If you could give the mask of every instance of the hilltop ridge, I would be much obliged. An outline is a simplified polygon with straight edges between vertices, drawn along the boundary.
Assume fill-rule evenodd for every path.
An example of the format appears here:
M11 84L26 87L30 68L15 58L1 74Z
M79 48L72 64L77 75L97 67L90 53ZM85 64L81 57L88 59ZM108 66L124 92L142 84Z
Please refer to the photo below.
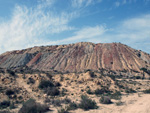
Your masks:
M150 69L150 55L139 50L136 50L123 44L119 43L100 43L96 44L89 42L80 42L78 43L65 45L43 46L30 48L21 50L17 50L9 52L3 53L0 57L0 68L15 68L22 67L26 66L32 69L35 69L45 71L55 70L63 72L79 72L90 69L93 70L105 69L117 71L115 70L130 70L141 71L139 70L143 67Z

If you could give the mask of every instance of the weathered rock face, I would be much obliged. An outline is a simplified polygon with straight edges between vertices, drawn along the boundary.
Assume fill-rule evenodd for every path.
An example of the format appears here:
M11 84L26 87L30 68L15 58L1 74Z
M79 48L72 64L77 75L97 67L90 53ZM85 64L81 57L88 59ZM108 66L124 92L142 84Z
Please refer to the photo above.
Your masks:
M101 68L113 70L129 70L131 69L136 71L140 71L140 68L144 67L149 68L150 68L150 55L145 53L144 52L133 49L125 45L118 43L107 43L103 44L101 43L97 44L86 42L82 42L80 43L65 45L49 46L43 47L45 46L39 47L35 47L23 50L17 51L7 52L1 55L0 56L0 67L3 68L11 68L27 66L33 69L44 70L42 71L57 70L63 72L78 72L83 71L88 69L97 70L101 69Z

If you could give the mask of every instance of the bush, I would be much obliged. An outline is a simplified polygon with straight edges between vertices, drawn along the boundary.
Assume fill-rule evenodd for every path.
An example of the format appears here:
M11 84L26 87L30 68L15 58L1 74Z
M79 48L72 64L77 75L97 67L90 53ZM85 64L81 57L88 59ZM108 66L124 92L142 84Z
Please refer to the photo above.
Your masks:
M56 96L60 94L60 91L55 87L48 87L45 91L47 94L48 95L52 96Z
M60 108L62 109L58 110L58 113L69 113L67 108Z
M14 94L14 91L10 89L6 91L6 95L9 96Z
M51 103L52 104L55 106L61 106L61 102L62 104L61 100L57 99L56 100L52 100Z
M92 76L92 78L96 76L94 73L95 72L90 71L89 73L91 78Z
M79 103L79 108L86 110L93 109L97 109L98 107L95 101L90 99L85 95L82 95L81 98L80 105Z
M39 88L42 89L50 87L54 87L54 85L51 81L47 80L42 80L39 85Z
M62 85L58 82L56 82L55 85L56 87L60 87Z
M8 73L13 76L16 76L15 72L11 70L7 70Z
M97 95L100 95L106 93L110 93L112 91L110 91L105 87L101 88L103 89L96 89L94 93Z
M11 109L15 109L16 108L14 103L12 102L9 107Z
M114 92L116 93L111 94L111 99L113 99L120 100L121 98L121 92L119 91Z
M0 109L2 109L6 108L10 106L10 101L6 100L5 100L1 102L0 103Z
M78 108L77 104L75 102L71 102L68 107L68 110L74 110Z
M90 90L92 89L88 89L86 92L88 93L86 94L92 94L94 93Z
M124 91L127 93L136 93L136 91L131 88L128 89L128 88Z
M36 81L32 78L28 78L27 84L34 84L35 82Z
M68 98L64 98L62 101L62 103L67 104L71 103L71 100Z
M146 89L148 90L143 90L144 93L149 94L150 94L150 89Z
M112 103L111 99L107 96L102 96L100 99L100 103L105 104L111 104Z
M0 111L0 113L12 113L10 111L6 110L2 111Z
M141 76L137 76L134 78L138 79L141 79Z
M44 112L49 111L49 107L46 105L42 105L38 103L36 103L36 101L32 99L27 100L25 103L24 103L22 107L19 111L18 113L46 113Z

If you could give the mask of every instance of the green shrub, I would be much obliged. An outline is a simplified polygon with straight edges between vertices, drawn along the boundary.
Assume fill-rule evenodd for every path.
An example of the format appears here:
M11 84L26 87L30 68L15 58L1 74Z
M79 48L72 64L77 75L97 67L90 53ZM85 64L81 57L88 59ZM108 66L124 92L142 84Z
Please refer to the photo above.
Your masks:
M94 73L95 72L90 71L89 73L91 78L92 76L92 78L96 76Z
M42 105L38 103L36 103L36 101L32 99L30 99L26 101L21 108L18 113L46 113L44 112L49 111L49 107L46 105Z
M54 85L51 81L47 80L42 80L39 85L39 88L42 89L50 87L54 87Z
M136 93L136 91L131 88L128 89L128 88L124 91L127 93Z
M14 103L12 102L9 107L11 109L15 109L16 108Z
M100 103L105 104L111 104L112 103L111 99L107 96L102 96L100 99Z
M90 90L92 89L88 89L86 92L88 93L86 94L92 94L94 93Z
M68 110L74 110L78 108L77 104L75 102L71 102L68 107Z
M9 96L14 94L14 91L10 89L8 90L6 90L6 95Z
M85 95L82 95L81 98L80 105L79 103L79 108L86 110L93 109L97 109L98 107L95 101L90 99Z
M120 100L121 98L121 92L119 91L117 91L109 96L111 96L111 100L112 99Z
M27 84L34 84L35 82L36 81L32 78L28 78Z
M141 79L143 77L139 76L134 77L137 79Z
M143 90L144 93L149 94L150 94L150 89L146 89L148 90Z
M52 96L56 96L60 94L60 91L55 87L47 87L49 88L45 89L46 94Z
M60 87L62 85L58 82L56 82L55 85L56 87Z
M0 111L0 113L11 113L11 112L7 110L2 110L4 111Z
M106 93L111 93L111 91L105 87L101 88L103 89L96 89L94 93L97 95L100 95Z
M7 70L8 73L13 76L16 76L15 72L11 70Z
M97 95L100 95L104 93L101 89L96 89L94 93Z
M62 103L67 104L71 103L71 100L68 98L64 98L62 101Z
M61 100L57 99L55 100L51 100L51 104L53 104L55 106L61 106L61 102L62 104Z
M0 103L0 109L2 109L6 108L10 106L10 101L6 100L5 100L1 102Z
M67 108L60 108L62 109L58 110L58 113L69 113Z

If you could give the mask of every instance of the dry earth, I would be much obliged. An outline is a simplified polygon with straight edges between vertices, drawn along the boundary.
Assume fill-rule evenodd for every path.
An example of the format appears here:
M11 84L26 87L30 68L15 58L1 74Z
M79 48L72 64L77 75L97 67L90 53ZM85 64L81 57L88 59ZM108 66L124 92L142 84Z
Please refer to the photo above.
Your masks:
M0 86L2 90L1 89L0 97L2 102L2 100L6 100L8 99L14 102L18 101L20 102L28 100L30 98L32 98L41 103L45 103L46 100L62 100L66 98L67 98L74 102L79 103L81 98L80 98L82 94L88 95L93 101L94 99L99 107L100 108L96 109L87 111L83 111L82 109L78 109L70 112L73 113L150 113L150 94L144 94L142 91L150 88L150 80L146 79L142 80L143 79L134 79L124 78L124 76L115 76L111 75L111 76L107 75L107 73L103 73L87 71L87 72L82 73L78 73L58 74L52 75L44 73L40 73L24 74L18 73L17 72L15 76L13 76L9 73L0 73ZM108 105L102 104L99 102L100 96L96 96L95 94L86 94L89 89L93 92L97 89L102 89L104 88L110 91L115 92L116 90L121 92L122 96L121 100L116 100L112 99L113 103ZM47 94L38 88L39 84L41 80L51 80L55 83L59 83L62 85L56 88L60 89L59 90L61 93L64 89L65 90L64 95L55 96L55 97L47 95ZM62 108L59 106L55 106L48 102L47 103L52 111L47 112L50 113L57 113L57 111ZM18 91L11 98L7 96L6 96L5 92L9 89L13 89L11 90ZM125 92L128 88L132 88L133 90L137 91L137 93L129 94L125 93ZM17 113L20 108L22 103L18 103L17 105L16 103L17 108L10 111ZM123 105L117 106L116 103L121 101L122 103L123 101ZM32 78L34 81L34 83L30 83L29 80ZM68 106L68 104L66 104L62 103L62 107ZM20 97L21 95L22 99L20 101Z
M124 104L120 106L116 106L115 103L116 102L118 101L113 100L114 104L109 105L99 104L97 105L101 106L97 109L95 110L84 111L80 109L79 109L75 111L70 112L73 113L150 113L150 94L140 94L140 97L138 93L134 93L136 94L131 94L126 96L124 95L121 100ZM54 113L56 112L55 110Z

